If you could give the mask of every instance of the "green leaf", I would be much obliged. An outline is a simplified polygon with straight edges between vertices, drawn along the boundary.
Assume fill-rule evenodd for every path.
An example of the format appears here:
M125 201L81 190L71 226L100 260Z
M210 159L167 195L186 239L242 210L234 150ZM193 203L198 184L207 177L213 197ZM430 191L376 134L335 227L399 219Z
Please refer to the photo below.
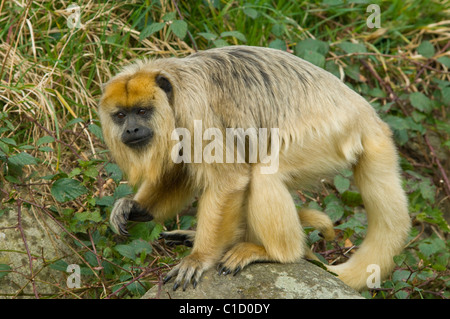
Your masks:
M5 144L9 144L15 146L17 145L16 141L14 139L5 137L4 138L0 138L0 141L4 142Z
M133 194L133 189L127 184L121 184L115 189L114 194L114 199L116 200L120 198L125 197L129 195Z
M355 207L359 206L363 204L362 198L360 193L356 192L348 191L349 190L343 192L342 195L342 200L344 204L348 206Z
M280 39L275 39L269 43L269 47L275 49L286 51L287 48L286 45L285 41L284 41Z
M326 206L325 211L333 222L337 221L343 217L344 213L344 209L342 205L337 198L333 195L330 195L326 197L324 201Z
M213 42L215 46L215 47L219 48L222 47L229 46L229 44L226 40L222 39L216 39L218 40L214 40Z
M321 68L324 68L325 64L325 57L321 54L317 52L309 50L305 52L304 59L309 62Z
M328 43L323 41L312 39L306 39L301 41L297 44L295 48L295 52L297 56L304 57L306 51L311 51L319 53L324 56L328 53L329 49L329 47Z
M334 184L336 188L341 194L348 190L348 189L350 186L350 180L340 175L336 175L334 179Z
M120 168L117 164L113 163L108 163L105 167L105 169L109 176L111 178L117 183L118 183L122 180L123 174Z
M401 270L401 269L395 271L392 276L392 280L395 282L403 281L406 282L406 280L410 277L411 273L410 271L406 270Z
M175 20L176 16L176 12L169 12L165 14L162 18L162 20L167 22L170 21Z
M9 265L5 264L0 264L0 278L1 278L9 274L12 270L12 269Z
M397 266L401 266L406 259L406 255L404 254L400 254L402 255L397 255L393 257L393 259L395 263Z
M159 31L164 28L165 24L164 22L159 22L161 23L153 23L150 25L146 26L140 35L140 40L142 40L150 36L154 33Z
M432 58L435 54L435 49L433 45L428 41L423 41L419 46L417 49L419 54L427 58Z
M450 106L450 86L448 87L446 87L441 90L442 98L442 100L446 106Z
M338 47L345 51L345 52L350 54L353 53L366 53L367 51L367 50L364 44L358 43L354 43L345 41L338 44Z
M134 294L134 295L141 296L145 294L148 289L149 288L144 287L142 284L137 281L134 281L126 286L127 290Z
M215 34L210 33L206 32L201 32L197 34L201 36L204 38L209 41L215 40L218 36Z
M51 136L45 136L40 138L39 138L37 142L36 141L36 146L41 146L43 144L51 143L55 141L55 139Z
M245 35L238 31L225 31L227 32L223 32L219 35L222 37L228 37L230 36L235 38L243 42L247 42Z
M186 36L187 32L188 26L186 22L182 20L175 20L170 24L169 28L178 38L182 39Z
M51 193L54 198L59 202L66 202L74 199L88 192L87 188L78 181L73 179L67 178L61 178L54 182L51 188Z
M247 7L243 9L244 14L253 19L256 19L258 17L259 13L258 11L252 8L247 8Z
M412 105L417 109L423 112L428 113L432 110L432 103L430 99L422 93L420 92L414 92L409 95L409 99Z
M150 234L149 239L151 241L153 241L157 239L162 231L163 231L163 225L159 224L160 223L155 223L155 225Z
M446 56L443 56L439 58L436 60L448 68L450 68L450 57Z
M87 211L83 212L75 213L74 218L82 222L86 221L101 222L103 219L98 211L90 212L91 211Z
M54 152L54 151L51 147L45 146L42 147L41 148L40 146L39 151L44 152Z
M144 252L145 254L149 254L152 252L152 248L151 244L144 240L140 239L135 239L137 240L133 240L133 241L131 244L134 249L134 251L136 255L141 253Z
M419 187L422 197L428 200L432 203L434 203L435 197L435 186L431 184L432 183L428 180L424 180L420 182Z
M111 196L103 196L103 197L95 199L95 204L99 206L109 207L113 205L114 203L114 198Z
M60 271L65 272L67 271L68 263L63 260L60 259L50 264L49 267L52 269Z
M135 257L135 252L134 247L133 247L130 245L116 245L114 248L119 254L130 259L134 259Z
M120 253L123 256L134 260L136 256L137 255L143 252L146 254L150 254L152 251L152 246L147 242L141 239L134 239L130 244L124 245L117 245L114 247L116 251Z
M274 24L271 29L272 34L273 34L277 37L281 37L283 34L285 30L285 26L282 24Z
M27 165L33 165L37 164L37 159L28 153L23 152L12 156L8 158L8 162L14 165L22 166Z
M102 130L98 125L94 124L90 124L88 127L88 130L98 138L102 141L103 141L103 137Z

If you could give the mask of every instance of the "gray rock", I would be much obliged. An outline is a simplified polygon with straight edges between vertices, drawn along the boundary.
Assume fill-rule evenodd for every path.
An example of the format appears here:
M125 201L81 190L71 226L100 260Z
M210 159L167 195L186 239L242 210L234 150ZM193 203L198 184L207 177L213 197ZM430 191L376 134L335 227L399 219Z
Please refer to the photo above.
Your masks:
M359 293L346 285L332 274L305 260L301 260L297 264L259 263L250 265L236 275L219 276L216 269L211 269L204 273L199 284L195 289L191 285L184 292L181 287L172 292L173 280L162 287L155 285L141 298L182 299L356 299L363 298Z
M62 290L58 287L66 288L66 277L62 272L48 268L48 263L62 257L67 257L71 252L69 248L63 244L60 238L60 234L61 230L54 221L44 214L31 211L22 206L21 213L21 221L27 243L32 259L32 264L35 287L40 297L50 296ZM35 298L31 280L30 263L21 233L18 228L14 228L18 222L17 210L12 208L4 213L0 218L0 264L6 264L16 271L12 272L0 279L0 298Z

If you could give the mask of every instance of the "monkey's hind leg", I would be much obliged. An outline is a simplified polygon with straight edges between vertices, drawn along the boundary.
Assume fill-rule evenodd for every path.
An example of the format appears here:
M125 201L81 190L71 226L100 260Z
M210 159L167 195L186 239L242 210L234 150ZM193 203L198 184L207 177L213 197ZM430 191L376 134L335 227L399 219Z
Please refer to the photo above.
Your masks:
M304 243L305 235L302 229L295 204L288 190L285 185L276 174L259 174L259 169L255 169L250 186L247 209L247 230L248 242L242 242L235 245L224 255L219 266L219 272L225 274L233 273L235 274L247 265L256 261L272 261L285 263L294 262L304 256L305 252L305 245Z

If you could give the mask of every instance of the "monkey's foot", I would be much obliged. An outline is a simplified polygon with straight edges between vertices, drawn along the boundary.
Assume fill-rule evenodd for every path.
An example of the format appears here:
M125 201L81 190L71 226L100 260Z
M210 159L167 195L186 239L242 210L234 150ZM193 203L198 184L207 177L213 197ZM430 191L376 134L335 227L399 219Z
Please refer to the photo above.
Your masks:
M192 247L194 242L195 236L195 231L187 230L175 230L173 231L163 232L160 234L160 238L164 239L167 244L170 245L184 245L188 247Z
M224 256L218 266L219 275L223 274L226 275L232 273L235 275L246 266L251 263L259 261L268 261L270 260L264 247L249 243L244 242L237 244L230 249Z
M171 270L163 280L164 285L167 282L176 275L176 278L173 287L174 292L180 285L183 285L183 291L185 291L188 285L192 282L194 288L196 287L200 279L202 274L209 266L198 254L194 253L186 257L176 266Z
M154 218L135 201L131 199L127 198L121 198L115 202L110 218L110 224L113 230L117 233L123 235L128 235L127 226L127 221L139 221L141 222L150 221Z

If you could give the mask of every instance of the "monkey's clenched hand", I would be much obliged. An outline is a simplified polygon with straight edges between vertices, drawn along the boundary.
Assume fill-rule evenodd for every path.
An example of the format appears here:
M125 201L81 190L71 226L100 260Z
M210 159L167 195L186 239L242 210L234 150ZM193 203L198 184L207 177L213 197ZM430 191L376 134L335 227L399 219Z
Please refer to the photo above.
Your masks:
M111 226L116 233L123 235L128 235L127 226L127 221L136 221L143 222L150 221L154 218L134 200L127 198L122 198L116 201L110 217L110 222Z

